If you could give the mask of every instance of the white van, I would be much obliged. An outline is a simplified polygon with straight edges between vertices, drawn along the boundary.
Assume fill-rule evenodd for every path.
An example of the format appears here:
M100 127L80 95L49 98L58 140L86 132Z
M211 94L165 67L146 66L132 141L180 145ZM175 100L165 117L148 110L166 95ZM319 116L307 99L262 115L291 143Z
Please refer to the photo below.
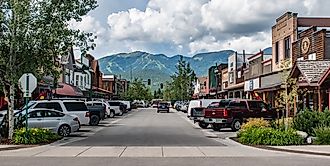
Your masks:
M192 108L201 107L205 107L205 108L210 104L213 102L218 102L223 99L200 99L198 100L191 100L189 103L187 114L188 118L190 118L191 114L191 110Z

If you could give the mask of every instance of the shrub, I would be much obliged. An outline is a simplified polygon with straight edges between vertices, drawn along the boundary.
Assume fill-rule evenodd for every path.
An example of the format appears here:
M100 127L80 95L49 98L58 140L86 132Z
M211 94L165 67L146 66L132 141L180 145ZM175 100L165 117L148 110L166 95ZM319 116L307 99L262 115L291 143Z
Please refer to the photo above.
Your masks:
M315 132L316 138L315 143L321 145L330 145L330 128L328 127L320 127L316 129L315 128Z
M54 133L53 133L49 130L48 129L34 128L26 130L25 128L21 128L23 129L19 129L15 130L13 138L13 143L16 144L39 144L50 143L55 141L61 138L60 136Z
M315 131L314 129L322 126L323 127L330 127L330 113L329 111L321 112L305 110L299 113L298 113L297 117L294 118L293 123L293 128L297 130L303 131L311 135L315 136Z
M265 120L262 118L251 118L247 120L249 121L248 122L243 124L241 128L243 130L247 130L253 128L261 128L270 127L270 122Z
M278 146L287 145L299 145L303 143L303 139L297 134L295 130L291 129L286 130L279 130L268 127L266 128L263 127L259 128L250 128L246 130L241 130L238 135L238 138L240 142L244 144L255 145L274 145Z
M292 127L293 123L293 118L280 118L282 119L277 119L272 121L271 123L271 127L275 129L284 130L285 130L285 123L286 119L288 122L288 126L289 128Z

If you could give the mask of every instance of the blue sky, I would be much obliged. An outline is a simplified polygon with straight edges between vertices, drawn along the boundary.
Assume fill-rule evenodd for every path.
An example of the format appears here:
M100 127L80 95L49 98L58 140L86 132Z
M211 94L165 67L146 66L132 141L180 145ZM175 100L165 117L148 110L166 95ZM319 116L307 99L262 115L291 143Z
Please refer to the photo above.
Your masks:
M272 1L258 0L98 0L99 7L85 16L81 22L71 24L72 28L94 33L98 37L96 42L97 46L95 50L90 52L97 58L112 54L124 52L141 51L153 53L161 53L170 56L179 54L190 56L200 52L217 51L226 49L230 49L240 51L245 50L250 53L254 53L261 49L271 46L271 26L275 23L275 19L282 15L287 11L297 12L301 16L329 16L328 7L330 4L330 0L276 0Z

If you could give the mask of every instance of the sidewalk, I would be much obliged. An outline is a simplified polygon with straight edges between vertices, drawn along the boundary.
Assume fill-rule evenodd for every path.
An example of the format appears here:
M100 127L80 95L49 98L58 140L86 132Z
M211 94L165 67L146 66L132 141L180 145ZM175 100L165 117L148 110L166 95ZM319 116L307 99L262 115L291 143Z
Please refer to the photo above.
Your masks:
M299 153L304 154L320 155L329 156L330 156L330 145L302 145L298 146L273 146L261 147L265 149L280 151L285 152Z

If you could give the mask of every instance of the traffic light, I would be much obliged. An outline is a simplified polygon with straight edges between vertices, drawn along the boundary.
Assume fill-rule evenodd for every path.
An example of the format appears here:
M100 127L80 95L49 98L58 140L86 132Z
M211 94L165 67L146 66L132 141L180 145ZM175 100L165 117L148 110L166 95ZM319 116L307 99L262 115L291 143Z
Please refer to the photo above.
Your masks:
M151 79L148 79L148 85L151 85Z
M161 89L163 89L163 83L161 83L160 86Z

